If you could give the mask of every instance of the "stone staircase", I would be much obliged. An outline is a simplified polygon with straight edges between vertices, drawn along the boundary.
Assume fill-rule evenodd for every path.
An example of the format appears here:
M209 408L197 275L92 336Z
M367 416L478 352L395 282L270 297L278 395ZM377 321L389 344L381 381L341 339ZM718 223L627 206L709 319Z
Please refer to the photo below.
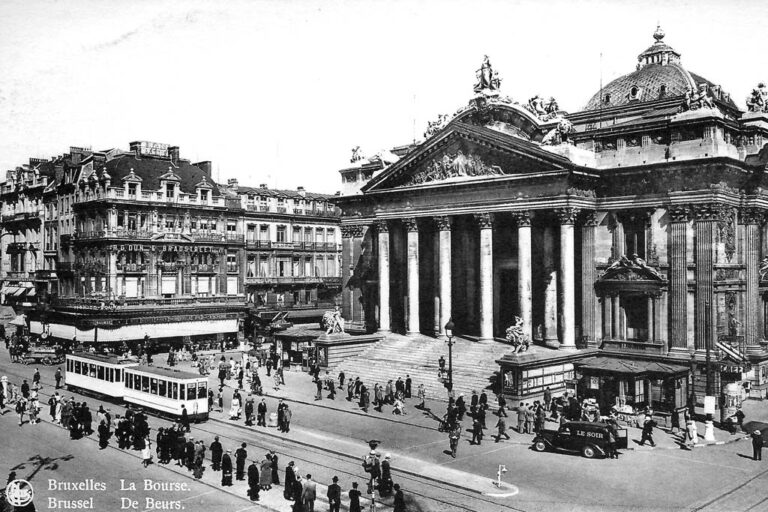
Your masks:
M371 389L376 382L384 386L389 379L395 381L399 377L405 379L408 374L412 379L412 393L415 398L419 383L424 385L428 398L447 400L447 392L441 379L438 378L439 358L443 354L448 370L448 347L445 341L421 335L412 337L395 334L387 334L385 338L357 356L345 360L332 369L332 373L336 375L343 370L347 378L360 377ZM499 342L483 344L460 338L454 338L453 353L453 379L456 396L463 392L468 400L474 389L479 393L485 390L489 397L489 402L495 402L494 389L495 376L498 372L498 365L495 361L512 350L510 346Z

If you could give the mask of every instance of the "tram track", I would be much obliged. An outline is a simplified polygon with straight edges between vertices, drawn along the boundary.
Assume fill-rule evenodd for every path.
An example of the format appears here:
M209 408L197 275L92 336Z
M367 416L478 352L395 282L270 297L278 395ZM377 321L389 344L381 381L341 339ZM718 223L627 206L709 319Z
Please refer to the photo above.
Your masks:
M236 443L246 442L255 448L267 451L280 447L283 455L314 468L320 468L334 474L343 475L366 482L367 478L361 474L361 457L336 451L329 448L322 448L297 440L266 432L252 430L244 425L209 417L208 422L192 424L193 430ZM415 485L406 485L409 494L438 505L440 510L460 510L471 512L482 510L507 510L515 512L526 512L520 509L485 496L480 492L470 488L448 484L438 479L393 467L392 473L398 477L397 482L408 482ZM126 406L106 396L64 388L67 392L86 397L92 397L122 407ZM234 431L226 433L205 428L208 423L216 423ZM162 421L170 422L168 418L150 409L143 409L146 413ZM55 384L47 379L41 378L41 384L55 391ZM24 375L6 369L5 373L18 379L25 379ZM437 493L420 492L415 486L434 489ZM53 394L40 390L38 395L48 398ZM306 457L306 452L314 454L317 458ZM41 411L46 409L43 404ZM471 506L465 503L471 501Z

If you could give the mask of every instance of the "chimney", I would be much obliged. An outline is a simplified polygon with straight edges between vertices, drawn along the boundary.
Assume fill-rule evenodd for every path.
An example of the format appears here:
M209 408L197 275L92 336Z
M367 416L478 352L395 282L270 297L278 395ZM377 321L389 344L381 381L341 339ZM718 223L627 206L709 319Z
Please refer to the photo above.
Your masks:
M300 196L305 197L306 197L306 193L304 188L303 186L299 186L298 185L297 190Z
M259 188L266 189L268 188L267 184L259 184Z
M137 157L140 156L141 148L141 141L134 141L129 143L129 151L134 153Z
M238 192L238 180L235 178L228 178L227 183L228 187L234 192Z
M179 160L179 146L172 146L168 147L168 155L171 159L172 163L177 164Z
M211 176L212 169L212 165L211 161L203 161L191 164L201 169L209 179Z

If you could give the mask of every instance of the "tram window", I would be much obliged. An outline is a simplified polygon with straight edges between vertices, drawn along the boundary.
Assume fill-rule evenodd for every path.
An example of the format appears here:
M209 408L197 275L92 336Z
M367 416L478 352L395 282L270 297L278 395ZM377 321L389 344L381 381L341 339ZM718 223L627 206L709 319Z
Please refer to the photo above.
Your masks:
M96 372L96 365L92 363L90 364L89 365L89 373L90 377L95 378L96 378L97 373Z
M179 384L180 393L179 396L179 400L184 400L186 399L185 388L184 384Z
M74 361L74 373L79 374L80 374L81 370L81 365L80 361Z
M158 380L154 378L153 378L151 379L150 380L150 393L156 395L158 392Z
M147 376L142 376L141 379L141 391L147 393L149 392L149 377Z
M67 365L66 369L68 372L72 372L72 368L73 362L72 360L67 360Z
M141 390L141 376L136 374L134 374L134 384L133 389L137 390Z
M114 377L114 382L122 382L121 375L121 370L119 369L115 369L114 371L115 379Z
M190 383L188 384L187 385L187 399L190 400L194 400L196 396L196 392L197 384L195 383Z
M171 387L172 393L171 398L175 400L178 399L178 384L176 383L171 383Z
M198 382L198 391L197 398L199 399L203 399L207 398L206 383L204 382Z
M110 382L114 382L114 370L113 368L109 368L107 369L108 373L107 380Z
M158 394L163 397L167 397L167 385L166 381L160 379L159 383Z
M97 366L97 378L101 380L105 380L105 367L101 366Z

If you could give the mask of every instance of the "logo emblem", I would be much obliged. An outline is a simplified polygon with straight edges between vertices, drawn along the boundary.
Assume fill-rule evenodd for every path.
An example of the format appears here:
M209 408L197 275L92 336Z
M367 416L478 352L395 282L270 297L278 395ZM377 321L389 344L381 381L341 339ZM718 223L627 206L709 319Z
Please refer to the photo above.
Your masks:
M10 482L6 487L6 500L12 507L24 507L31 503L33 499L33 489L30 483L21 479L17 479Z

